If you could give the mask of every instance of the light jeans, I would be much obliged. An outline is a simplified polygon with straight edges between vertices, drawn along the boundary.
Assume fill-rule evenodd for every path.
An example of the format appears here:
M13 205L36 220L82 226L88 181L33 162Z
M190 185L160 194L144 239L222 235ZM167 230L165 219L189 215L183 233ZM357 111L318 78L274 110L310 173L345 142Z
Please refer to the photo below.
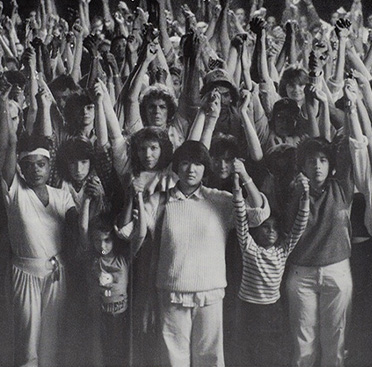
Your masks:
M212 304L201 307L197 306L193 307L185 307L180 304L173 304L165 297L161 297L160 316L162 343L162 366L187 367L213 366L220 367L224 367L223 338L222 315L222 299Z
M287 283L291 328L294 344L293 359L292 366L310 367L316 364L325 367L335 367L344 366L344 347L346 327L350 315L352 295L352 282L349 258L338 263L320 267L307 267L291 265L288 276Z

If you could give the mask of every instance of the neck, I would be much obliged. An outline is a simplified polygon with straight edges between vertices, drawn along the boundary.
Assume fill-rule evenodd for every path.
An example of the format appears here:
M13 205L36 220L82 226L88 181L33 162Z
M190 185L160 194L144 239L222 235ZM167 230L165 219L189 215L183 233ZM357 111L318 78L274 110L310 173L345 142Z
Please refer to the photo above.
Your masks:
M186 185L183 183L179 181L179 185L178 185L180 190L185 196L189 196L195 192L201 185L201 183L195 186L192 186Z

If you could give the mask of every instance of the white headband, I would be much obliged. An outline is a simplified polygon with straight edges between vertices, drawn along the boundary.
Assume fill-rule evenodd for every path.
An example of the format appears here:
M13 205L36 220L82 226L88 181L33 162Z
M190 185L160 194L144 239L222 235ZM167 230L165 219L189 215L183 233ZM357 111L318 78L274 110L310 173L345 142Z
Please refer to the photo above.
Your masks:
M24 151L19 154L19 160L21 160L26 157L28 156L35 155L40 155L45 157L49 159L50 159L50 154L48 150L44 148L38 148L34 150L29 152L28 151Z

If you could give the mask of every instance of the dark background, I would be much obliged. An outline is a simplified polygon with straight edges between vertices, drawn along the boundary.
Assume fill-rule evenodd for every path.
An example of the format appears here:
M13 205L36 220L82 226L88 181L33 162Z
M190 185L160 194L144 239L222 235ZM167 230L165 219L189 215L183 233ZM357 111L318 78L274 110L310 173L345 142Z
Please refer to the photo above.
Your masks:
M336 11L339 7L343 6L349 12L353 0L312 0L318 12L324 20L328 21L332 12ZM274 15L279 20L284 8L285 0L265 0L264 5L268 11L268 15ZM18 0L20 15L25 19L30 11L35 8L38 1L36 0ZM60 14L65 14L67 7L77 8L78 0L55 0ZM188 3L193 11L195 10L196 0L171 0L174 9L179 9L179 4ZM94 14L101 13L101 0L92 0L91 3L90 15ZM238 7L242 7L248 10L251 2L248 0L232 0L232 8ZM363 10L364 17L372 13L372 0L362 0ZM131 8L135 8L138 4L140 0L128 0L127 3ZM9 8L10 2L9 0L3 0L4 4L4 11L7 12ZM114 7L118 2L118 0L110 0L110 6Z

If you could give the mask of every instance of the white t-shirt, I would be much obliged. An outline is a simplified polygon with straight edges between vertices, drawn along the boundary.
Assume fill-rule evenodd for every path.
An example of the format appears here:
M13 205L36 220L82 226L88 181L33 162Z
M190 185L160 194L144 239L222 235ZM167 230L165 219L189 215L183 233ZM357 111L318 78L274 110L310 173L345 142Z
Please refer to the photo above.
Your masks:
M49 197L49 204L45 207L32 189L28 187L23 178L17 172L9 189L5 181L1 179L2 192L8 217L8 223L9 235L13 254L20 257L33 258L43 258L48 259L61 252L63 243L65 215L70 208L74 207L74 203L70 193L65 191L47 186Z

